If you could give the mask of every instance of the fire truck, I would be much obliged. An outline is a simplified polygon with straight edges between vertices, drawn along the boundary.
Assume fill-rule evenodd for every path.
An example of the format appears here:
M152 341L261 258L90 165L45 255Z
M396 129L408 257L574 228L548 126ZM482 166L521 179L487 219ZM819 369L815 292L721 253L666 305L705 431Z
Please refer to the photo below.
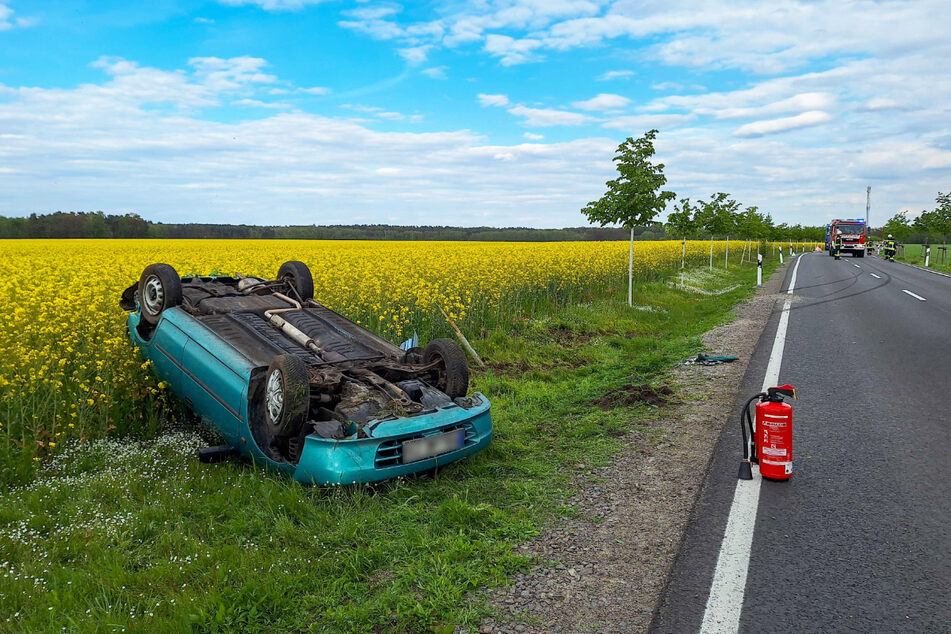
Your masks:
M834 255L833 245L837 230L841 231L842 247L842 254L851 253L853 257L864 257L866 248L867 234L867 228L864 217L860 219L836 219L826 226L826 237L825 241L826 249L830 256Z

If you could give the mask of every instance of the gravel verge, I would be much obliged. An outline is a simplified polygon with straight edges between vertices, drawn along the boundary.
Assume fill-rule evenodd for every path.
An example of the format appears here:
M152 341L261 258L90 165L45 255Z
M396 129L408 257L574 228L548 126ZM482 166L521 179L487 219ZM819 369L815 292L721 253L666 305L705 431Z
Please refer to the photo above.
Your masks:
M711 354L728 354L740 357L736 362L713 366L691 365L674 368L667 379L675 390L674 400L645 423L652 432L629 432L624 438L626 446L612 465L580 472L576 477L578 492L570 502L578 510L577 516L547 530L518 549L540 562L527 573L514 576L512 585L486 591L486 596L496 615L480 623L479 634L571 632L629 633L646 631L673 564L716 443L725 422L731 418L734 399L760 335L778 300L787 297L779 294L786 267L781 267L749 300L736 307L734 320L705 334L702 340Z

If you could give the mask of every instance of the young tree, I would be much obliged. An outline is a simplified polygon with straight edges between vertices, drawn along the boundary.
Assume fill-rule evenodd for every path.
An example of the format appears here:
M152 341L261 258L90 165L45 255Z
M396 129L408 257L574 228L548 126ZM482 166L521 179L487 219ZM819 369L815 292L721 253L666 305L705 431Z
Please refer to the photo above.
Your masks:
M677 236L684 237L695 234L697 228L694 222L695 210L689 198L684 198L679 201L679 205L675 205L675 211L669 214L666 223L666 231L672 238Z
M632 306L633 270L633 232L635 225L647 225L665 208L668 201L675 198L675 193L660 189L668 182L663 173L664 164L651 162L651 158L655 153L653 142L659 131L652 129L636 140L630 137L618 146L614 160L619 177L606 183L607 190L601 198L588 204L582 211L591 222L598 222L602 226L609 224L620 224L631 231L629 262L629 284L628 303Z
M883 238L889 234L893 235L895 240L902 241L911 233L911 225L906 214L899 212L892 216L885 224L882 229Z
M712 236L725 236L736 232L736 218L740 204L729 197L727 193L720 192L710 197L710 201L700 201L694 220L695 224L706 233Z

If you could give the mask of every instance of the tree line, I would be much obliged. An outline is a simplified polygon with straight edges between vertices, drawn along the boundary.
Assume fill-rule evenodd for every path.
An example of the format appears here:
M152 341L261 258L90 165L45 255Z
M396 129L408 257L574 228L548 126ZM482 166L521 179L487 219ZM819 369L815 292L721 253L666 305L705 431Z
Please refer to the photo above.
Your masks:
M938 192L936 199L936 207L932 210L923 210L915 219L910 219L908 214L900 212L892 216L885 224L882 230L884 235L892 234L896 240L903 242L924 244L947 243L951 232L951 192L945 193Z
M144 219L137 214L112 215L101 212L57 212L48 214L32 214L27 217L0 217L0 238L107 238L270 239L358 240L547 242L552 241L612 241L628 239L629 231L623 228L603 227L580 227L559 229L429 226L358 225L307 225L273 226L192 223L175 224L154 222ZM636 238L642 240L667 239L662 223L649 223L634 229Z

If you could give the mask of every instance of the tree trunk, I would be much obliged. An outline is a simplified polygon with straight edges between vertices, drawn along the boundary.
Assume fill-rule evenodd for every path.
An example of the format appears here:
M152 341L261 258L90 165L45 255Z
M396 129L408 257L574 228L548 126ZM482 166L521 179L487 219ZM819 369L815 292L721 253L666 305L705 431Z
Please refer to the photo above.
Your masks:
M629 278L628 301L629 307L633 306L632 298L633 290L632 292L633 284L633 251L634 233L634 229L632 226L630 236L629 261Z

